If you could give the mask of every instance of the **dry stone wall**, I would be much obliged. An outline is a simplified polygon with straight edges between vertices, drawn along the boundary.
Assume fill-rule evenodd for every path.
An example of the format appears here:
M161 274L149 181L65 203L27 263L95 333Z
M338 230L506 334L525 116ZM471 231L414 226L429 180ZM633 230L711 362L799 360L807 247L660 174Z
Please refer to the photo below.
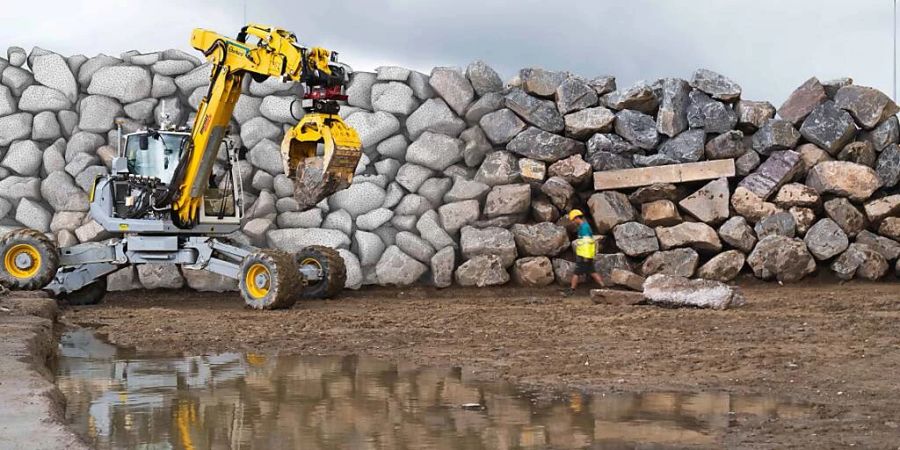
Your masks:
M245 191L246 219L233 238L248 244L294 250L313 243L338 248L348 267L347 287L431 283L438 287L565 283L573 268L567 210L585 209L595 230L608 236L595 265L608 283L634 287L656 273L729 281L743 272L765 279L797 281L815 272L831 272L843 279L878 279L900 270L900 160L898 108L884 93L843 80L808 79L780 106L742 98L740 85L716 72L700 69L688 79L667 78L618 87L614 76L586 77L528 67L505 83L489 65L477 60L464 69L436 67L428 75L398 67L380 67L376 73L354 73L341 114L359 133L365 151L352 186L304 212L292 198L293 183L282 174L278 143L293 120L290 107L303 87L272 80L247 83L234 112L232 136L247 152L239 167ZM210 67L195 56L181 51L66 57L43 49L10 47L0 65L0 213L4 230L26 225L49 234L62 246L110 238L88 215L88 190L95 175L107 172L115 150L115 119L124 117L127 132L169 121L188 126L208 86ZM738 176L703 182L652 185L628 190L594 192L592 172L734 158ZM207 273L150 265L124 269L109 276L110 289L191 287L206 290L233 289L235 283Z

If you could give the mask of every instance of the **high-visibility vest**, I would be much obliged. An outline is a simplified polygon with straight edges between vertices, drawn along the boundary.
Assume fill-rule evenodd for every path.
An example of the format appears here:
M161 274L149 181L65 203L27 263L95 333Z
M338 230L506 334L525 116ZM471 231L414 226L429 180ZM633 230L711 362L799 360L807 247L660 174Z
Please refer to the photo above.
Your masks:
M574 241L575 251L577 256L589 259L593 259L596 254L596 240L592 237L582 237Z

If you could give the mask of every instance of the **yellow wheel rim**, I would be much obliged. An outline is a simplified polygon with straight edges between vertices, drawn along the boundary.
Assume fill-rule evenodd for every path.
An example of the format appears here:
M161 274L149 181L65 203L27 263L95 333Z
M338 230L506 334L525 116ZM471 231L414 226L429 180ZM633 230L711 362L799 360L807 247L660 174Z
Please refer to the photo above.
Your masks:
M264 298L269 292L271 284L271 273L266 265L259 263L255 263L249 267L245 275L245 282L248 294L255 299Z
M42 263L40 254L37 248L29 244L18 244L11 247L4 256L4 269L12 276L19 279L27 279L35 276L40 269Z

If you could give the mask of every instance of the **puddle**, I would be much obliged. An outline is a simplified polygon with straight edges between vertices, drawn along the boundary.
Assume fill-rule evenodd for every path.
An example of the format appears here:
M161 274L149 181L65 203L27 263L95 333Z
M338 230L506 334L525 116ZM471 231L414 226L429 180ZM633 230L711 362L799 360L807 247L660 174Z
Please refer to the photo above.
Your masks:
M654 393L589 396L575 391L552 402L539 402L509 383L470 381L460 369L421 368L361 357L270 356L233 353L206 356L172 357L118 348L99 339L89 330L74 330L62 336L57 372L58 385L67 398L67 417L73 427L97 448L186 449L268 449L291 448L330 449L408 448L413 449L575 448L671 448L714 446L736 414L751 414L773 419L806 415L808 408L760 396L738 396L715 392L694 394Z

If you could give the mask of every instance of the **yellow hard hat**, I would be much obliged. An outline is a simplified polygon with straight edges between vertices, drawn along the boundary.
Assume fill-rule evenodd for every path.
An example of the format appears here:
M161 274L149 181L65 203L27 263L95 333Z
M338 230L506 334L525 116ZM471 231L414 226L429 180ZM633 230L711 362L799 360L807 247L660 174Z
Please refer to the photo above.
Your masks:
M571 221L578 217L579 217L583 216L583 212L581 210L577 209L572 209L568 214L568 219Z

